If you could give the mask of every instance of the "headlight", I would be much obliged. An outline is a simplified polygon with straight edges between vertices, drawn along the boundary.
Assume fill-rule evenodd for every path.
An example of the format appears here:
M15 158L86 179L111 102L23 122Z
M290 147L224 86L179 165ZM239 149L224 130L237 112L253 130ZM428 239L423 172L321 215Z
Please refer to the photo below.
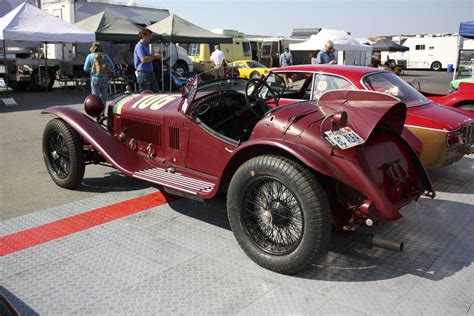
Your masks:
M449 132L447 135L447 145L448 147L453 146L462 142L463 138L462 130L457 130L459 131Z

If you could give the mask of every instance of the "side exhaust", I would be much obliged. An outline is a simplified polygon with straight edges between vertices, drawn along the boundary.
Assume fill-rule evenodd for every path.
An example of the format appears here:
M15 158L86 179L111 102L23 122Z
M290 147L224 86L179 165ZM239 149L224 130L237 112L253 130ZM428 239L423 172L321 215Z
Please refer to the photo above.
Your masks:
M395 241L379 236L381 235L368 234L357 232L346 232L342 234L350 240L361 243L366 244L368 248L377 247L382 248L398 252L400 252L403 250L404 244L403 242Z

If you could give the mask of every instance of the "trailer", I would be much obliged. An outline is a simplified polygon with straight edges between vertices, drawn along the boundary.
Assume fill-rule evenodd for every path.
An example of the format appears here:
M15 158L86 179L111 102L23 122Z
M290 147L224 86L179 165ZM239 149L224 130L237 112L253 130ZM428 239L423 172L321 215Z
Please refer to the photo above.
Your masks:
M458 36L418 36L414 37L410 37L400 44L409 48L409 51L403 52L386 52L382 53L382 60L393 59L399 65L407 68L408 69L430 69L435 71L439 71L448 67L448 65L456 65L458 52ZM470 40L466 40L464 48L474 48L474 41Z

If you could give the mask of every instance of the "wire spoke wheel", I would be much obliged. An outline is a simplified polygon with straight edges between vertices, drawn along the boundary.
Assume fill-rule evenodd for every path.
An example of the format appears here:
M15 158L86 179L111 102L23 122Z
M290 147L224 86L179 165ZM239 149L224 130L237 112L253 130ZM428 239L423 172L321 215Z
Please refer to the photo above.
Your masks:
M294 194L282 183L276 179L268 178L264 178L251 186L245 196L245 200L243 216L243 220L249 236L258 247L267 252L276 255L288 254L297 247L302 238L304 229L304 219L303 214Z
M273 155L262 155L250 159L241 165L234 174L230 183L227 196L227 211L230 225L237 241L246 254L254 261L263 267L280 273L291 274L296 273L308 267L319 257L325 254L331 233L331 214L328 201L324 191L315 175L303 166L296 162L284 157Z
M70 166L69 153L69 149L65 143L63 135L57 131L53 131L49 136L47 155L52 171L58 177L62 179L66 178L69 173Z

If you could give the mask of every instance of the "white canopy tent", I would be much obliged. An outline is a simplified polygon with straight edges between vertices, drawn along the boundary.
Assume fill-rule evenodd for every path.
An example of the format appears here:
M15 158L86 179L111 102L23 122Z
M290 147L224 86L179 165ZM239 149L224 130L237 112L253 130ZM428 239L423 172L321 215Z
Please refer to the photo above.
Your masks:
M4 51L6 51L6 45L15 46L10 43L18 41L21 42L26 41L30 42L51 43L61 43L65 42L72 43L83 43L95 41L95 34L84 30L63 20L37 8L27 3L23 3L2 17L0 19L0 39L3 43ZM45 65L47 68L47 61L45 58ZM6 66L6 56L4 53L5 59Z
M359 65L368 65L370 62L370 58L372 50L371 46L362 44L346 32L345 31L329 29L322 29L319 33L310 37L310 39L304 42L289 45L289 49L292 51L308 51L323 50L325 45L328 40L331 40L334 44L336 51L338 51L338 64Z

